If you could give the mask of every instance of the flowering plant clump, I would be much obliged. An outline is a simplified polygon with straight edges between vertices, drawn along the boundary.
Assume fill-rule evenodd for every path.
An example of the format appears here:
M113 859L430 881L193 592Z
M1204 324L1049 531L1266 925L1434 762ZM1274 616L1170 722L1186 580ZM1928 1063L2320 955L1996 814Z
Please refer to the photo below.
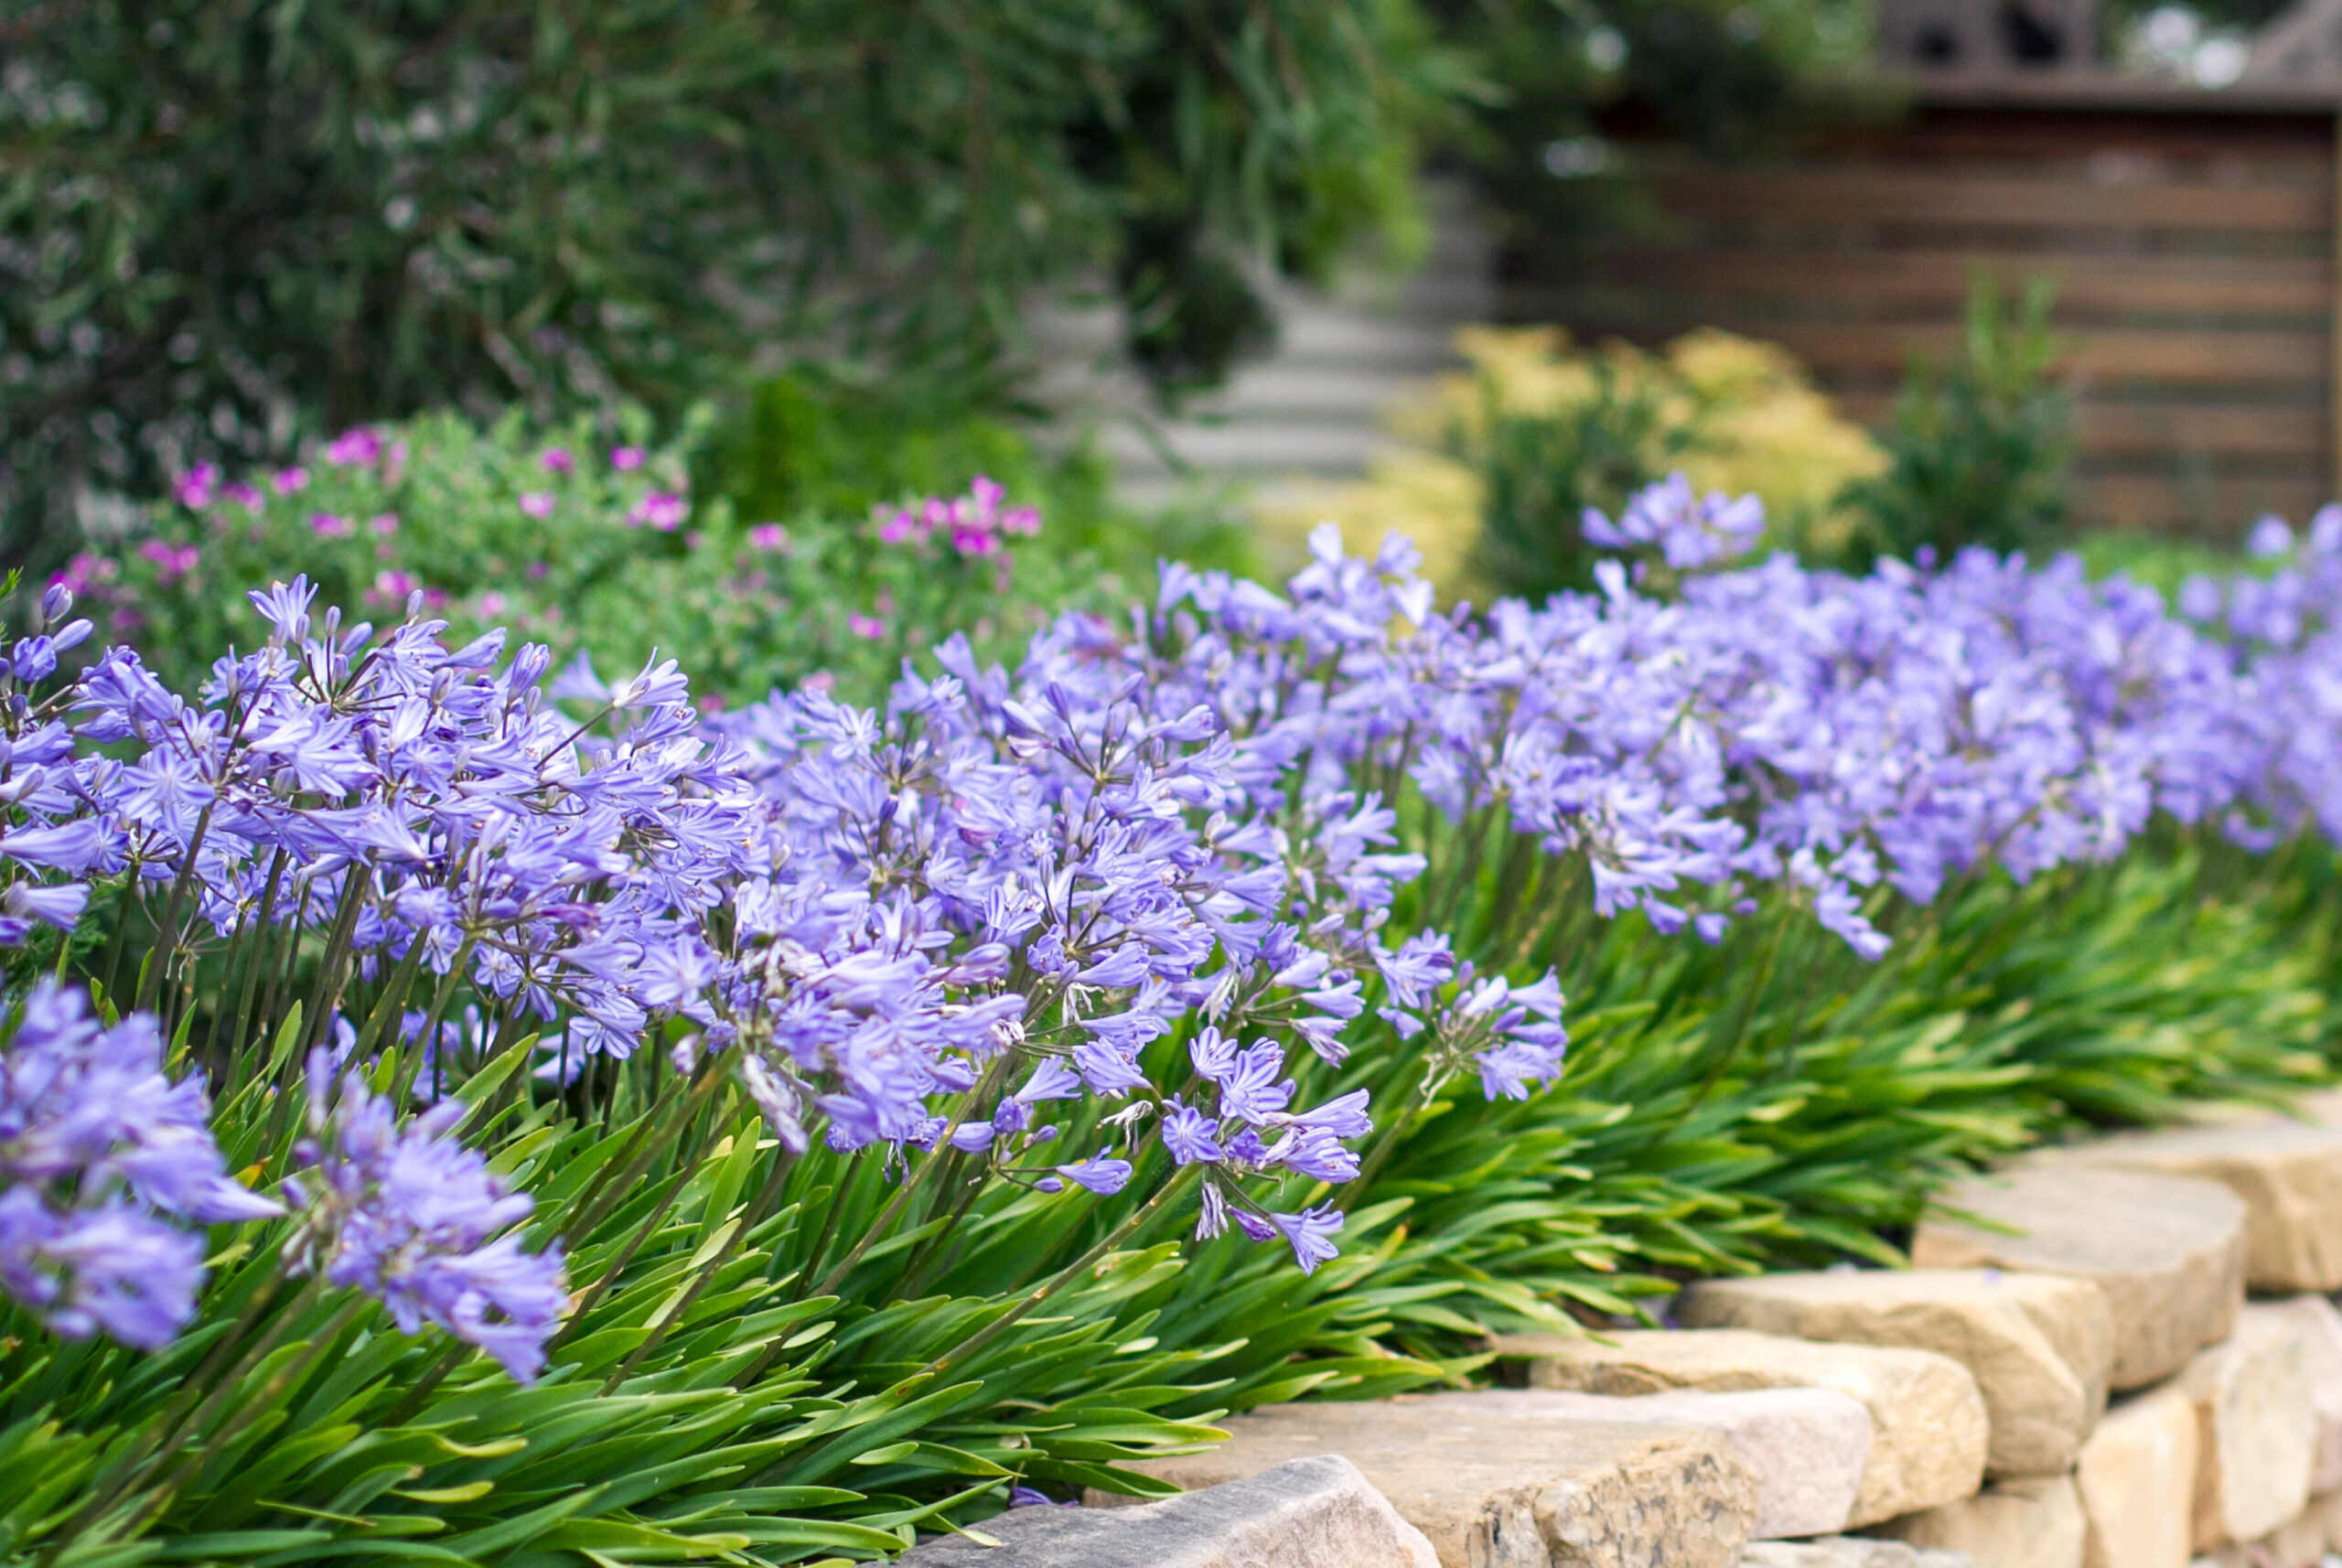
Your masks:
M1865 961L1891 951L1896 911L1990 874L2018 883L2118 854L2157 812L2256 843L2332 821L2315 752L2264 710L2324 691L2342 523L2328 520L2268 583L2189 591L2190 620L2136 586L1982 553L1847 578L1775 560L1734 567L1760 519L1671 481L1588 533L1627 542L1587 594L1440 614L1405 541L1350 557L1329 525L1285 591L1168 564L1155 600L1117 619L1073 609L1041 628L1013 671L951 635L866 708L812 681L711 716L671 655L606 678L589 655L457 632L416 588L384 625L349 619L303 576L252 590L246 636L184 693L120 644L69 673L57 657L90 632L57 584L0 672L0 938L18 973L0 1073L0 1285L27 1322L19 1349L76 1337L90 1356L157 1356L151 1417L86 1470L64 1537L239 1528L275 1505L335 1529L414 1534L477 1505L448 1550L747 1550L789 1509L862 1506L834 1466L872 1466L916 1492L952 1475L1094 1481L1096 1458L1200 1431L1134 1412L998 1425L1051 1356L1080 1359L1045 1307L1254 1245L1322 1281L1409 1138L1466 1102L1496 1118L1564 1076L1570 1043L1552 934L1585 914L1718 945L1748 920L1817 928ZM575 1479L491 1466L539 1440L521 1412L604 1399L648 1423L743 1422L737 1496L660 1467L592 1497L594 1530L531 1513ZM1032 522L985 487L873 519L876 548L997 574ZM798 1547L893 1551L917 1507L782 1523ZM416 1488L402 1466L489 1466ZM724 1450L676 1435L667 1458Z
M174 689L194 692L223 650L250 645L247 593L302 575L326 602L378 619L398 616L412 595L461 642L498 630L544 643L563 665L580 651L612 668L659 646L690 670L702 696L749 701L811 677L866 703L881 698L900 660L958 629L989 656L1012 655L1081 574L1074 564L1013 546L1040 533L1041 514L980 474L961 497L920 497L859 521L811 516L740 522L726 500L693 497L689 467L707 438L703 419L665 449L609 440L586 423L535 433L510 419L482 432L455 415L429 415L398 425L357 427L323 445L302 465L231 481L209 464L184 472L142 536L116 553L78 555L59 580Z

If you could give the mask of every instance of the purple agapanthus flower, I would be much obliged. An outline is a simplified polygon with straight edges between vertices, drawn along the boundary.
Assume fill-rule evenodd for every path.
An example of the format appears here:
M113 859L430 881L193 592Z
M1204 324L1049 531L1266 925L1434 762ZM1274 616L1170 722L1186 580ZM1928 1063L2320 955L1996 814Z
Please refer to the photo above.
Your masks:
M309 1062L309 1136L301 1148L310 1172L291 1185L304 1214L294 1251L333 1284L361 1290L381 1301L402 1330L414 1335L429 1323L487 1350L517 1381L532 1382L543 1367L545 1344L567 1309L568 1298L559 1243L533 1254L522 1251L514 1227L533 1210L532 1199L507 1189L489 1170L486 1160L451 1136L470 1108L449 1099L401 1126L387 1098L374 1094L354 1072L337 1079L329 1059L321 1050Z

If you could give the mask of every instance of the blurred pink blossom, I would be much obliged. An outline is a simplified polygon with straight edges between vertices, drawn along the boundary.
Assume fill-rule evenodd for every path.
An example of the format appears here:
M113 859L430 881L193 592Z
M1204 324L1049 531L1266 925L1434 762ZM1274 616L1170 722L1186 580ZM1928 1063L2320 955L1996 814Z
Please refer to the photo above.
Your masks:
M139 545L137 554L157 565L159 576L166 584L192 569L199 562L200 553L199 548L193 545L175 546L161 540L148 540Z
M200 510L210 505L214 498L214 489L220 478L220 471L214 464L199 463L180 476L174 483L174 497L183 505L194 510Z
M291 495L306 488L310 480L306 468L295 467L279 471L272 478L272 486L279 495Z
M336 514L319 512L312 515L309 521L313 532L322 537L338 538L350 536L355 531L355 526L349 519Z
M643 448L628 446L614 448L610 455L610 461L613 467L621 471L630 471L640 468L646 460L646 454Z
M751 546L761 551L783 550L788 544L787 530L779 522L766 522L753 526L747 534Z
M573 473L575 468L575 458L566 448L553 447L546 450L541 456L541 462L543 467L552 472L565 475Z
M533 519L542 520L550 516L554 510L555 497L550 492L527 492L520 496L517 503L521 512Z
M371 466L381 456L384 447L381 436L373 430L360 426L346 431L327 446L324 455L327 461L337 466Z
M662 532L673 532L682 524L688 513L688 506L682 497L665 491L651 491L627 516L630 524L650 526Z

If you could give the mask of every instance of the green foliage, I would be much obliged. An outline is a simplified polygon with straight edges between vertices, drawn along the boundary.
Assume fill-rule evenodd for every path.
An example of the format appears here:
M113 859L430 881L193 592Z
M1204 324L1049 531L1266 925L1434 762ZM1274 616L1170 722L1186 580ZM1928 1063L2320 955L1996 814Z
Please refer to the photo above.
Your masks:
M1496 386L1483 381L1483 417L1472 438L1451 437L1450 449L1472 461L1485 481L1480 531L1467 560L1470 572L1499 593L1540 602L1559 590L1589 586L1598 553L1585 542L1581 519L1589 507L1616 516L1632 492L1667 473L1667 462L1692 447L1693 426L1679 415L1674 390L1654 380L1628 375L1610 358L1589 358L1592 396L1552 410L1526 411L1505 407Z
M167 473L201 456L285 457L301 434L445 405L530 407L540 418L631 399L671 420L696 398L737 385L757 350L832 354L996 386L1021 291L1097 269L1123 280L1147 359L1177 380L1217 373L1242 339L1218 325L1250 274L1199 261L1241 255L1311 271L1361 225L1391 219L1407 200L1413 122L1453 71L1402 0L1024 0L1000 5L703 4L496 5L474 0L320 0L290 7L116 0L38 6L2 22L10 68L0 115L0 510L10 554L64 547L89 489L154 494Z
M1971 290L1964 323L1962 360L1950 366L1914 365L1885 441L1893 460L1886 473L1850 488L1848 501L1866 514L1875 545L1885 553L1907 557L1924 545L1944 555L1971 543L2000 551L2036 550L2055 540L2067 521L2068 469L2071 449L2069 399L2052 375L2058 350L2047 326L2053 294L2046 279L2028 284L2021 301L2004 308L1996 285L1981 277Z

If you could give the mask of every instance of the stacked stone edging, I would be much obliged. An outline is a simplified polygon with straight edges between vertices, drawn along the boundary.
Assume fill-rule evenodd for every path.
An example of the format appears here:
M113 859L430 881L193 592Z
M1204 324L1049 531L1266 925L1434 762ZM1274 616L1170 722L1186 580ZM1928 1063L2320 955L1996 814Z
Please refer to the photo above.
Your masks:
M1134 1466L1182 1488L1182 1497L1150 1505L1015 1510L994 1549L960 1541L920 1547L915 1563L1223 1568L2315 1568L2342 1550L2342 1314L2325 1293L2342 1289L2342 1095L2312 1102L2319 1122L2235 1121L2042 1153L1948 1190L1914 1236L1913 1271L1793 1273L1700 1283L1678 1304L1683 1327L1589 1337L1505 1336L1492 1348L1523 1370L1529 1388L1270 1407L1229 1419L1226 1444ZM1378 1522L1359 1490L1373 1494L1406 1532Z

